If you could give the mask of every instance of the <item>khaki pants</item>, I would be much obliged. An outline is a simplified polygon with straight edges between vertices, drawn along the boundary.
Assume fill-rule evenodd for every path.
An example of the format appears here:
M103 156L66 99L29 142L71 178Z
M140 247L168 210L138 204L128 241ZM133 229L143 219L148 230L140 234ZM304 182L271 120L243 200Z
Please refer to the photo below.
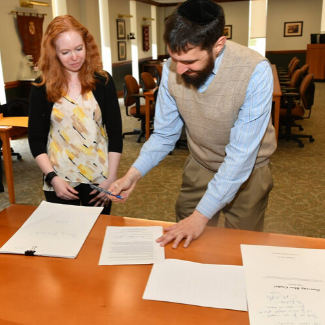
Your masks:
M264 223L264 216L268 201L269 193L273 187L273 180L271 172L268 165L254 169L247 181L241 186L234 199L221 210L225 216L225 227L230 228L246 230L263 231ZM202 167L189 155L184 167L182 184L179 196L176 202L176 212L177 222L191 215L206 191L209 183L216 173ZM208 223L209 226L217 226L220 213L220 210Z

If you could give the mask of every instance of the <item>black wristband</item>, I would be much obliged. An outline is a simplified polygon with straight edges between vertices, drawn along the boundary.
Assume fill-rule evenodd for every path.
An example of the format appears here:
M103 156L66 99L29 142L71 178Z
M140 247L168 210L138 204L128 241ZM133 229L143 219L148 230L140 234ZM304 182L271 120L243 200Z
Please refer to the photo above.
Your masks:
M51 185L51 181L52 181L54 177L59 176L53 171L51 172L50 172L46 175L45 179L45 183L46 182L49 184L47 185Z

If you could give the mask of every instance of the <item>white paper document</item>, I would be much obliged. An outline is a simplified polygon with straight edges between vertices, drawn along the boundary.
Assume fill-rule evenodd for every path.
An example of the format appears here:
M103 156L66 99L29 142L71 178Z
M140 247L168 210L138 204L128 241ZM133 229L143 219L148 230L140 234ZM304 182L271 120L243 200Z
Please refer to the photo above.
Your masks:
M150 264L165 259L164 247L161 247L159 243L156 242L156 239L163 235L163 228L160 226L153 226L151 227L107 227L100 258L99 265L117 265L140 264Z
M0 249L0 253L23 254L70 258L75 258L78 254L82 246L103 208L101 207L90 207L56 204L43 201L39 206L21 227Z
M325 325L325 250L317 249L309 249L263 246L241 245L241 249L246 276L246 280L250 325Z
M169 259L154 264L142 299L163 301L186 304L208 307L247 311L247 306L244 269L242 266L204 264L187 261L171 259Z

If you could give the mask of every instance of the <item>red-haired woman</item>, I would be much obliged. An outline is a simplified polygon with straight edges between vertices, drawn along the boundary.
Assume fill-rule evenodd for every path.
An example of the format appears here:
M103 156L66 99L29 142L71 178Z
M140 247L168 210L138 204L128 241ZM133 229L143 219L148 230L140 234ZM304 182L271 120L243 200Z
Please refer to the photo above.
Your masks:
M40 59L38 65L42 75L33 83L30 96L29 131L28 135L30 148L36 162L44 174L44 181L43 188L47 201L55 203L90 206L100 206L104 207L102 214L110 214L111 202L105 194L91 189L90 184L97 184L104 189L108 189L110 185L116 178L123 145L121 116L114 82L112 78L103 68L98 48L93 37L86 28L70 15L57 16L49 25L43 38Z

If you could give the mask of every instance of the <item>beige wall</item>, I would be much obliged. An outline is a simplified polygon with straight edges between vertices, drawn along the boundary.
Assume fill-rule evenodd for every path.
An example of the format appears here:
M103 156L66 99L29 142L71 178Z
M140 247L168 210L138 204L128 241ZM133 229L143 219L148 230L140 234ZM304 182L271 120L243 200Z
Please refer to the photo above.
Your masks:
M225 16L225 21L226 25L232 25L232 41L236 42L245 46L248 46L249 30L249 1L235 1L237 2L220 3L224 10Z
M267 40L266 51L297 50L305 50L310 40L310 33L320 33L322 5L322 0L268 0ZM52 18L52 7L19 8L18 1L0 0L0 47L4 78L4 82L16 81L22 78L34 78L36 75L27 64L27 60L22 52L22 46L18 32L15 15L9 14L11 10L35 13L46 13L43 28L43 33ZM67 0L67 12L82 21L94 36L99 48L100 44L99 15L98 0ZM228 3L221 3L224 9L226 17L226 24L233 25L233 41L247 45L248 33L248 1L239 1ZM116 21L118 13L125 14L130 14L130 0L107 0L109 5L110 28L112 63L118 63ZM137 31L130 30L130 19L136 18L125 18L126 28L126 33L135 32L136 42L138 46L139 59L153 56L151 51L145 53L142 48L142 17L151 17L150 5L144 3L136 2ZM157 25L158 55L165 55L165 46L163 42L164 18L171 14L175 7L159 7L157 11ZM284 22L303 21L303 37L283 37ZM127 51L127 61L131 60L131 41L126 39ZM150 26L150 36L153 30Z
M268 0L268 13L266 39L266 50L269 51L296 50L306 50L307 46L310 42L310 33L320 33L321 27L322 0ZM295 21L303 21L303 33L301 37L284 37L284 22L292 22Z
M71 15L79 21L85 26L86 26L89 31L93 36L99 48L99 51L101 51L100 32L99 13L99 9L98 0L66 0L67 6L67 14Z
M152 36L152 21L148 20L149 21L143 21L142 18L145 17L151 17L151 6L147 4L139 2L138 1L136 6L137 10L137 33L136 31L137 37L138 52L139 60L143 58L147 58L152 56L152 46L150 46L150 47L149 51L145 52L143 50L143 45L142 26L144 25L148 25L149 27L149 32L150 44L151 44Z
M52 19L52 12L51 7L35 7L31 9L20 8L18 5L19 1L0 0L0 45L2 66L3 68L4 82L9 82L18 80L22 78L34 78L38 75L32 71L25 56L22 51L22 44L17 27L16 16L10 13L11 10L33 13L46 13L43 26L43 33L47 26Z
M166 18L175 10L176 6L174 7L160 7L158 8L157 19L157 30L158 38L157 36L158 44L158 55L161 55L168 54L163 39L164 28L164 24L165 18Z
M120 61L118 61L118 52L117 29L117 24L118 14L130 14L130 7L129 0L109 0L109 8L110 28L111 50L112 59L112 63L116 63ZM131 42L126 39L120 41L126 41L127 56L126 60L131 60ZM130 33L130 18L123 18L125 22L126 29L126 33Z

